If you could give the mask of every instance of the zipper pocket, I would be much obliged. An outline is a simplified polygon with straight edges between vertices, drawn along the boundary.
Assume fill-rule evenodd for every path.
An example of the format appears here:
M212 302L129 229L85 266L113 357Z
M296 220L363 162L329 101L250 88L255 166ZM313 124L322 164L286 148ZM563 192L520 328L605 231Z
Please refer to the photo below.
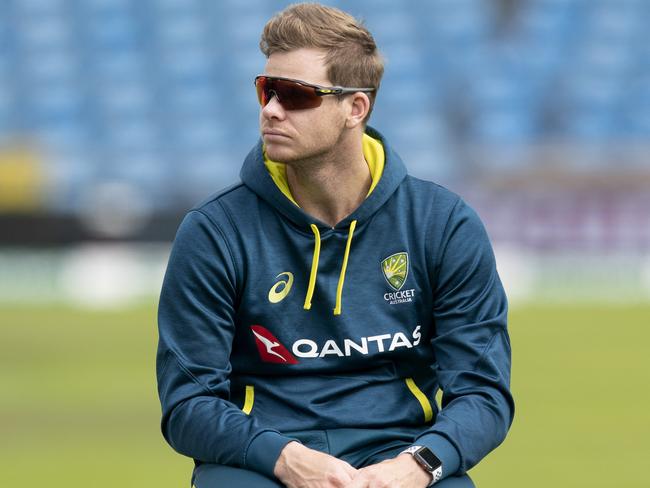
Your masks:
M250 385L246 385L245 390L245 397L244 404L242 410L246 415L250 415L254 404L254 386Z

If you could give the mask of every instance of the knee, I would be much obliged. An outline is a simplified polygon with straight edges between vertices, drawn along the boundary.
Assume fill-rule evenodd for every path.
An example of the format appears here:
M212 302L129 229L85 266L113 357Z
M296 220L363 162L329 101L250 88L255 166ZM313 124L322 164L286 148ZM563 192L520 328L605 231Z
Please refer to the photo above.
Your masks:
M252 487L261 488L284 488L282 485L257 472L228 466L212 464L202 464L195 468L192 478L193 488L248 488Z

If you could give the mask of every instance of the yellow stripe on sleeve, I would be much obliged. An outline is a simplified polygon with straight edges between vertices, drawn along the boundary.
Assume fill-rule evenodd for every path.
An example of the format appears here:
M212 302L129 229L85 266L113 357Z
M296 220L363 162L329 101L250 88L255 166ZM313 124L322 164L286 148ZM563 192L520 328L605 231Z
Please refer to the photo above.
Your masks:
M412 378L408 378L404 381L406 381L407 386L411 392L416 398L419 402L423 410L425 422L430 422L433 418L433 410L428 398L426 396L417 386Z

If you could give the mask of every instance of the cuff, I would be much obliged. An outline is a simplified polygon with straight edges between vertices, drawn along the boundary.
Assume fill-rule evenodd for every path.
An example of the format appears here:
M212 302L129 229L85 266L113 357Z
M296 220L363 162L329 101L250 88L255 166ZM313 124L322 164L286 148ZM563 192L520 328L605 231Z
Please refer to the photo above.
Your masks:
M442 478L445 478L456 473L460 467L460 456L457 450L451 442L441 435L434 433L430 433L422 436L413 441L413 445L421 445L428 448L439 458L442 463Z
M272 479L276 479L274 472L275 465L283 448L290 442L296 440L282 435L274 431L264 431L258 435L251 441L245 454L244 462L247 469L254 470L263 474Z

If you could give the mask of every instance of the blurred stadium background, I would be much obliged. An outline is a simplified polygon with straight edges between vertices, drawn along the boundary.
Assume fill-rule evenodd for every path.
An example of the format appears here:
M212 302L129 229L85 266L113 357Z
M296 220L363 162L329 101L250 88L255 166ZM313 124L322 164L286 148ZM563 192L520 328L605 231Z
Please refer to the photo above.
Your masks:
M154 372L156 299L174 231L186 209L212 192L237 180L242 159L256 141L258 109L251 80L265 65L257 44L264 21L290 2L272 0L0 0L0 366L0 486L187 486L191 463L170 451L159 434ZM500 271L510 297L514 363L513 387L519 408L510 439L472 473L479 486L650 486L642 464L648 457L650 364L647 359L650 311L650 0L342 0L325 2L364 19L387 59L386 73L371 122L391 140L413 174L438 182L461 194L482 215L494 244Z

